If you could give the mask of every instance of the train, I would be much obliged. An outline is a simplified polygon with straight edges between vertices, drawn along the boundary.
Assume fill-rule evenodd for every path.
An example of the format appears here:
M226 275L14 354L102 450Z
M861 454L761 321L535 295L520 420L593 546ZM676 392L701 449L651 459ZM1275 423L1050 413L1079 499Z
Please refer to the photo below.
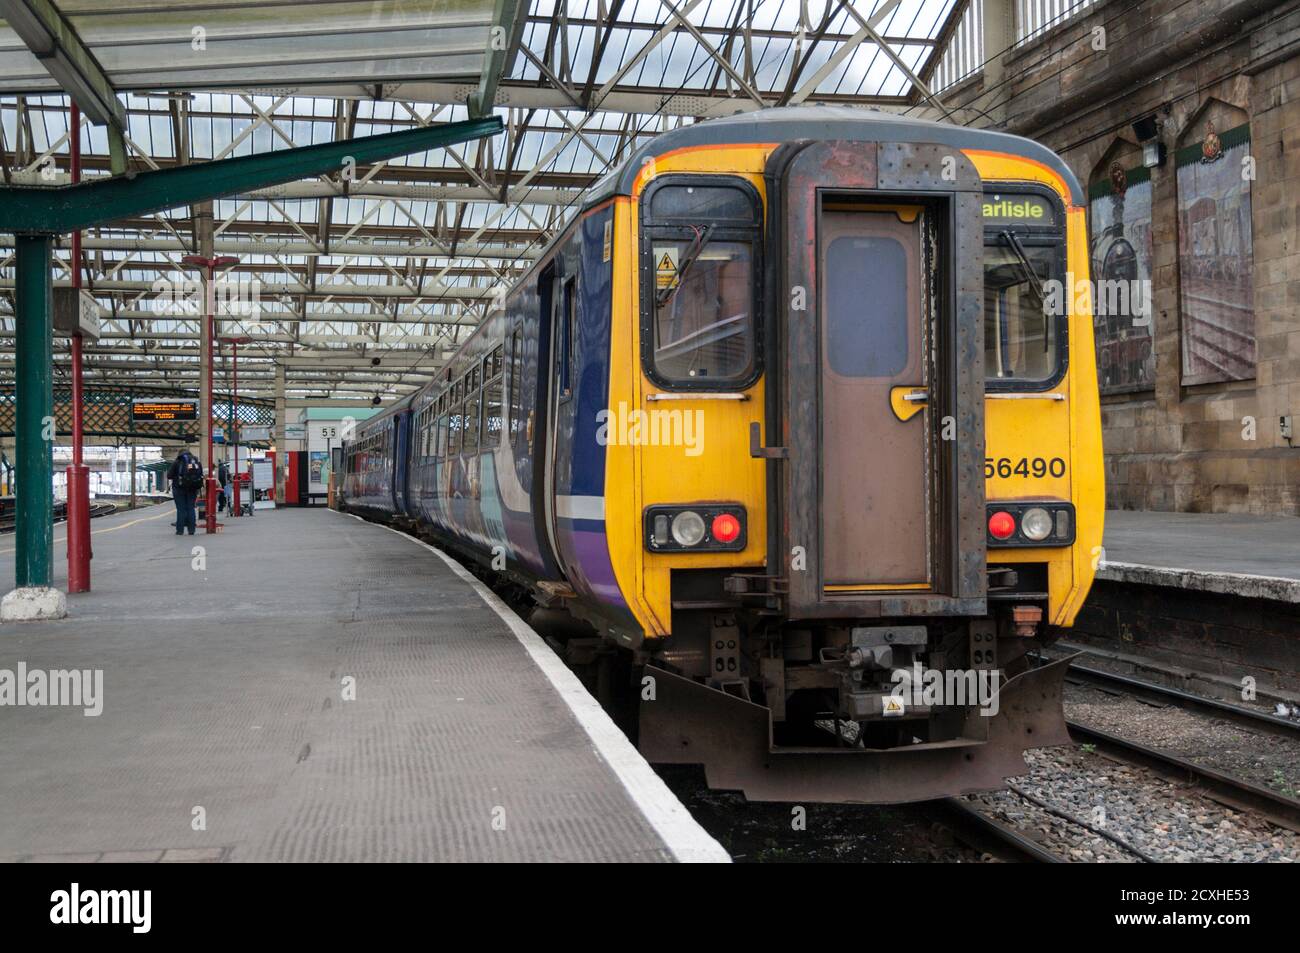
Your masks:
M638 706L631 733L650 762L702 765L708 784L755 800L896 803L996 788L1023 771L1026 748L1067 742L1060 704L1064 664L1037 653L1074 623L1103 554L1104 474L1090 297L1085 192L1064 162L1043 145L1011 135L845 106L767 108L685 126L650 139L588 191L566 225L424 387L359 424L345 447L340 507L408 530L448 551L537 611L564 614L585 636L552 641L574 664L607 664Z

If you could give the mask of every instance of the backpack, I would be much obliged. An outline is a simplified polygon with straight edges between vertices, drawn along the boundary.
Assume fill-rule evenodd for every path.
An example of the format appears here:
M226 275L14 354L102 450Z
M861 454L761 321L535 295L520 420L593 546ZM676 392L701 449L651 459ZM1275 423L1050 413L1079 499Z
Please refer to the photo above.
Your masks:
M185 453L178 460L178 477L177 482L181 489L188 491L196 491L202 488L204 484L204 474L201 462L191 454Z

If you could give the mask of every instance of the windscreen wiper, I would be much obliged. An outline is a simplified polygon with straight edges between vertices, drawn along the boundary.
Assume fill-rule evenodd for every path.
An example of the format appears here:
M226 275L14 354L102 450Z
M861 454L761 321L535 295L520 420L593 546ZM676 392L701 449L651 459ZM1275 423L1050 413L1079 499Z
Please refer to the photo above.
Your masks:
M669 303L676 292L681 286L685 274L701 253L714 226L710 224L696 231L696 236L676 270L676 279L670 287L659 289L656 295L656 303L658 308L662 308Z
M1000 232L1000 236L1011 249L1017 258L1033 291L1041 304L1046 301L1046 293L1042 281L1039 277L1018 238L1009 228Z

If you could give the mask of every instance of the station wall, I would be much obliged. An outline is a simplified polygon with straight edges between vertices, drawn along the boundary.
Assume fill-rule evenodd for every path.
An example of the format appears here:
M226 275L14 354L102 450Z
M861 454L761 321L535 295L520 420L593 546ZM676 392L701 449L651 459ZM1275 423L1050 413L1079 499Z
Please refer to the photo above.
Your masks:
M1065 157L1087 190L1095 277L1149 280L1148 313L1123 304L1096 318L1109 506L1127 509L1300 514L1300 101L1300 2L1265 0L1104 0L1009 52L987 89L982 74L946 94L947 105L976 104L995 125L1040 140ZM1136 121L1155 118L1155 140L1165 148L1163 163L1149 166ZM1291 416L1297 437L1285 439L1280 418Z

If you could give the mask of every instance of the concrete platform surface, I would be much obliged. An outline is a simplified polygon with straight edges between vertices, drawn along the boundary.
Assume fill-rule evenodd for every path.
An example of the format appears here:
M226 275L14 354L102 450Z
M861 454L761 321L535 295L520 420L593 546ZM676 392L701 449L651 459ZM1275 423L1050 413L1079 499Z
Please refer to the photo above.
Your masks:
M1300 603L1300 517L1241 514L1204 514L1108 510L1104 536L1105 562L1099 571L1099 579L1190 589Z
M69 597L69 616L63 621L0 625L0 859L132 861L595 861L726 860L723 849L699 827L544 643L462 568L407 536L324 509L260 512L213 536L175 537L170 506L94 520L94 592ZM16 705L15 684L34 702L40 673L83 671L84 680L59 682L61 702L83 687L78 705L50 705L56 681L48 682L44 705ZM0 579L13 586L13 537L0 537ZM58 545L56 585L64 586L66 556Z

